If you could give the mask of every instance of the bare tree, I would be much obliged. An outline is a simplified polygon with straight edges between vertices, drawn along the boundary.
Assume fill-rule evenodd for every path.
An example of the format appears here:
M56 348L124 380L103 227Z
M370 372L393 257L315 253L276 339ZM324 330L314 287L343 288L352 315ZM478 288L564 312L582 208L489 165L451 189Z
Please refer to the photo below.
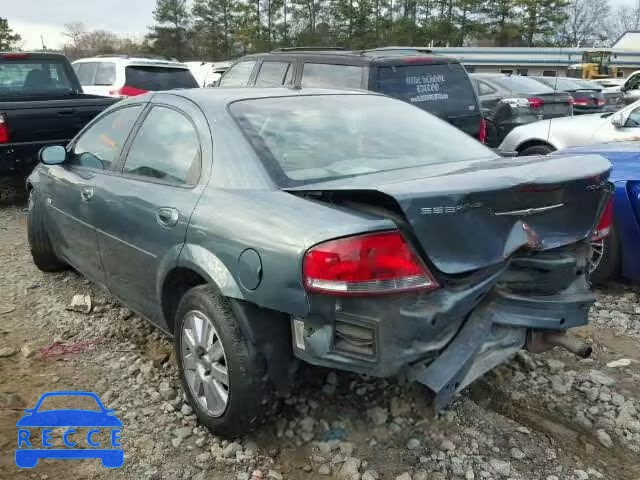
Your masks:
M74 21L64 25L65 29L63 35L70 39L71 47L77 51L82 50L83 38L86 33L86 28L83 23L78 21Z
M640 0L635 7L631 5L625 5L618 7L614 15L612 15L611 21L608 27L610 35L612 41L614 41L628 31L640 29Z
M567 7L567 14L568 18L560 41L563 46L579 47L600 45L607 41L608 37L606 19L610 17L611 11L609 0L572 0Z

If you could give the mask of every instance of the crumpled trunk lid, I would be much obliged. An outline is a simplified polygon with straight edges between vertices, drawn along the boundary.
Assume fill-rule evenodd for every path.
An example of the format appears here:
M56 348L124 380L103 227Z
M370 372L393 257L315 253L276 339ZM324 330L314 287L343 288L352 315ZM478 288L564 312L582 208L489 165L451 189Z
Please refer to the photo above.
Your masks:
M609 174L612 165L598 154L562 157L500 158L489 160L448 163L346 178L287 189L298 194L336 193L343 199L351 195L362 198L364 192L374 192L390 199L395 211L405 219L414 245L422 256L440 271L447 274L461 274L502 262L519 249L546 250L580 241L589 236L610 193Z

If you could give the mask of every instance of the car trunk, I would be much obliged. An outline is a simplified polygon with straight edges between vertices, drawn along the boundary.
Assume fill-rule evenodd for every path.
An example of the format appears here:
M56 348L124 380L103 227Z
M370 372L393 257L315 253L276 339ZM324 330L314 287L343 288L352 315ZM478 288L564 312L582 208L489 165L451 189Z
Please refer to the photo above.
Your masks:
M393 219L423 259L445 274L462 274L500 263L517 251L541 251L568 245L588 238L609 194L608 173L611 167L607 160L597 154L571 157L553 158L501 159L450 163L370 174L290 188L289 192L349 208L358 208Z
M602 110L604 107L606 102L602 93L597 90L589 90L585 89L583 90L578 90L570 92L574 100L574 110L578 111L583 110L590 111L590 112Z
M529 99L532 109L542 116L542 119L554 118L564 116L568 116L572 114L571 99L571 95L564 92L557 92L559 93L545 94L540 94L532 95ZM534 102L535 98L542 102ZM536 107L535 105L541 105Z

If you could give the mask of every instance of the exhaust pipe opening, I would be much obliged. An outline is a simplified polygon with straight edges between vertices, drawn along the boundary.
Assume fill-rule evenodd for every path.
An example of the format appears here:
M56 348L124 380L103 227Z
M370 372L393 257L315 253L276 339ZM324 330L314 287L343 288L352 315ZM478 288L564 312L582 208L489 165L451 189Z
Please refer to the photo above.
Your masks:
M582 358L588 358L592 353L592 347L587 343L579 338L567 335L566 332L548 331L530 331L527 339L526 350L536 353L544 352L556 346L561 347L574 354Z

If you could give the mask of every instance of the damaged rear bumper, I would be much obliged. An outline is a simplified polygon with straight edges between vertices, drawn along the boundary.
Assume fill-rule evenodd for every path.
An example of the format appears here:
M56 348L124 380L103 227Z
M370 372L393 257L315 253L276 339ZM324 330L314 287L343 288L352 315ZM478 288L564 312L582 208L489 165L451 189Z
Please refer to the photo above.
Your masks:
M510 359L520 349L524 347L531 333L556 332L587 324L589 310L595 299L590 289L584 273L589 251L587 247L575 246L551 254L545 252L537 258L527 257L526 262L514 261L429 294L401 296L383 299L338 299L321 296L311 298L312 316L292 319L292 333L295 355L309 363L382 377L405 372L411 380L425 384L435 395L434 406L437 412L449 403L454 394L490 370ZM523 275L530 275L533 286L539 281L540 287L522 288ZM550 284L554 284L555 293L548 292Z

